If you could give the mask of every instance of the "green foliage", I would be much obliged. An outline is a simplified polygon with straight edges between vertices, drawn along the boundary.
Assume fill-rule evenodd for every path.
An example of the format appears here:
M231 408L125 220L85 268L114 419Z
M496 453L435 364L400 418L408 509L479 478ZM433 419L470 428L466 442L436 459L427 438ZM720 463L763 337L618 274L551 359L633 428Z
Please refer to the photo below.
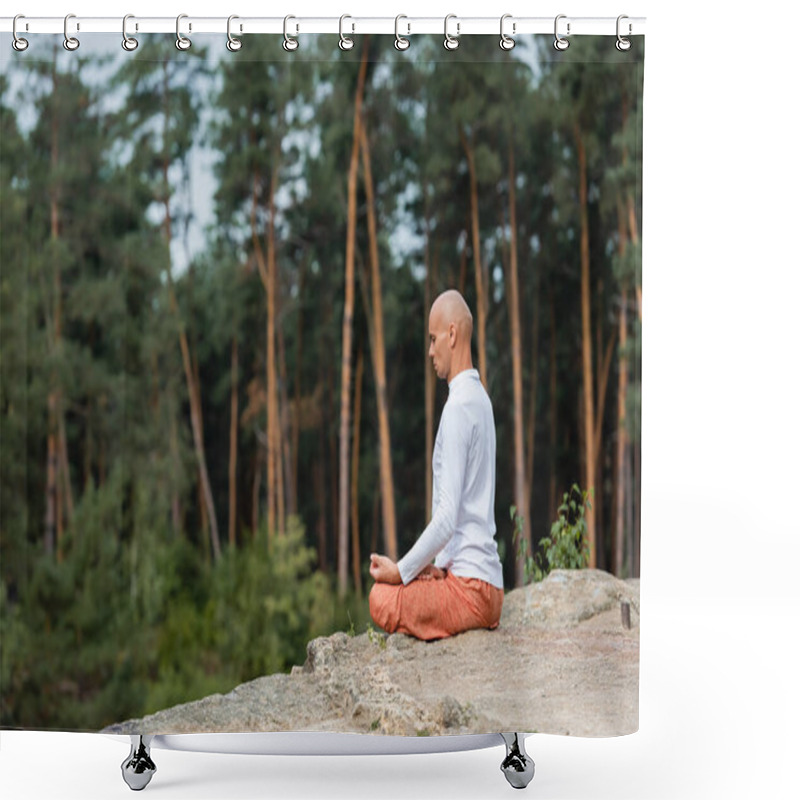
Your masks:
M573 484L569 491L564 493L562 503L558 509L558 519L552 524L549 536L542 539L538 544L542 551L535 554L532 576L535 581L542 581L552 569L583 569L589 564L589 546L586 537L587 528L585 517L585 509L590 506L587 492L582 492L577 484Z
M145 699L146 655L150 640L150 629L138 623L127 554L131 543L121 544L119 537L123 516L119 498L123 493L118 474L100 489L89 488L76 508L73 528L67 530L63 562L40 553L33 561L29 579L17 589L21 596L12 601L7 583L3 585L4 604L0 634L3 644L2 725L90 729L98 727L100 721L113 721L113 715L132 716Z
M333 630L333 605L327 577L313 570L316 553L303 542L304 532L299 520L290 517L285 535L269 537L265 524L261 526L252 542L246 547L227 550L215 570L219 576L205 612L213 625L215 650L227 658L232 657L246 678L284 670L304 660L308 640ZM231 626L230 621L239 619L239 624Z
M367 635L370 642L382 650L386 649L387 637L376 631L371 624L367 624L366 631Z
M285 535L269 537L266 526L261 526L254 537L243 546L225 549L221 561L207 569L207 593L200 604L181 592L159 631L156 648L158 673L165 678L152 686L147 701L147 712L216 691L224 691L241 682L264 674L285 671L304 660L306 643L312 638L333 631L333 598L327 578L313 570L314 552L303 544L303 529L296 518L291 518Z
M135 529L121 540L124 515L118 499L125 492L112 480L104 488L87 490L77 511L62 564L40 554L24 595L12 603L5 583L0 598L0 615L2 700L0 725L94 730L108 724L231 688L260 675L283 671L303 661L308 640L334 631L338 616L329 579L314 569L315 552L303 544L304 532L297 518L290 518L286 535L270 537L264 525L243 546L227 549L218 564L206 565L186 539L170 537L165 530Z

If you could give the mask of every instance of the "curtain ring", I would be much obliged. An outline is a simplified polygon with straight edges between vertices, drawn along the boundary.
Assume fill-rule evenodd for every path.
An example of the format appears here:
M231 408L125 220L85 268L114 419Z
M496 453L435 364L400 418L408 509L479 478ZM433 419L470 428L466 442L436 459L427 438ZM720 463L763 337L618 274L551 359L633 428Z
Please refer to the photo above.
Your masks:
M398 15L395 20L395 39L394 46L399 51L404 51L408 49L410 45L410 39L400 36L399 31L399 19L407 19L407 15ZM408 34L410 34L410 26L407 22Z
M227 26L227 38L228 40L226 44L227 49L231 52L238 52L242 47L242 41L231 34L231 21L240 18L236 15L232 15L228 17Z
M188 18L188 14L179 14L176 20L176 49L183 51L188 50L191 45L191 40L183 36L180 32L180 21L184 18Z
M618 50L622 52L627 51L631 48L631 41L620 34L620 22L624 19L629 19L628 15L620 15L617 19L616 33L617 39L615 45ZM630 35L632 27L629 22L628 26Z
M344 36L343 31L343 24L345 19L352 19L351 15L345 14L340 17L339 24L339 34L340 38L338 43L339 47L342 51L348 51L352 49L354 45L354 42L352 38Z
M509 51L514 48L516 43L514 39L504 33L504 24L505 20L513 16L510 14L505 14L501 17L500 24L500 40L499 45L502 50ZM516 23L512 23L512 32L516 34Z
M135 50L138 46L138 40L127 35L126 26L127 20L135 16L131 14L128 14L123 17L122 30L122 35L123 37L121 45L124 50L131 52Z
M448 33L448 23L450 19L455 18L457 19L457 15L453 14L449 14L445 17L444 28L444 37L443 46L449 51L456 50L459 46L458 36L460 33L460 23L457 21L456 28L456 36L453 36Z
M13 18L12 29L13 37L12 46L16 51L21 52L27 49L29 45L29 41L18 36L17 31L17 20L21 18L25 18L24 15L18 14Z
M569 40L560 36L558 32L558 23L560 19L567 19L565 14L556 15L554 27L554 33L555 37L554 42L554 48L559 51L565 51L569 46ZM570 32L570 24L568 21L567 26L567 36Z
M291 15L287 15L284 19L283 33L284 37L283 48L288 52L292 52L299 48L299 43L296 37L292 37L288 34L287 27L288 21L291 19L295 19L297 18ZM299 32L299 25L297 28Z
M63 45L66 50L73 51L77 49L80 43L78 39L74 37L70 37L68 34L68 20L77 16L74 14L69 14L65 16L64 25L64 40Z

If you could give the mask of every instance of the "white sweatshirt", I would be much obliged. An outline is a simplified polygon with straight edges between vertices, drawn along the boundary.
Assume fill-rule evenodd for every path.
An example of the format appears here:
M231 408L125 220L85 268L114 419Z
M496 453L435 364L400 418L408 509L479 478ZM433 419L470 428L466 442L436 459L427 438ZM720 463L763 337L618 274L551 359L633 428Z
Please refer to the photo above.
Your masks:
M491 403L475 369L468 369L457 374L449 383L449 395L441 416L433 454L433 482L432 519L409 552L397 563L403 583L408 585L436 556L435 565L460 577L481 579L498 588L503 589L502 568L494 539L496 528L494 516L496 446L494 418Z

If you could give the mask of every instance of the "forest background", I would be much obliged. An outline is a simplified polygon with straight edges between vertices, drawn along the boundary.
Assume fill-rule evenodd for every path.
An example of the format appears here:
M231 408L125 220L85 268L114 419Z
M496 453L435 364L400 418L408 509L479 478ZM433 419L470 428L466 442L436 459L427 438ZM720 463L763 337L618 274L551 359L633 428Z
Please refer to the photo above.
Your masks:
M91 730L301 663L309 637L366 624L367 563L371 550L402 556L431 515L430 454L445 392L426 359L427 309L438 291L453 285L464 293L476 316L475 361L494 404L498 438L497 533L508 588L530 579L525 561L551 529L563 492L576 482L592 492L586 520L591 563L624 576L638 574L641 275L641 60L590 39L559 55L544 36L505 55L491 41L443 56L439 39L419 37L405 54L365 37L347 54L323 38L304 37L301 52L287 55L259 36L237 55L196 46L180 54L170 39L144 41L137 54L118 53L120 44L69 54L55 41L3 60L0 132L2 493L0 512L2 726ZM214 210L211 223L198 227L203 201Z

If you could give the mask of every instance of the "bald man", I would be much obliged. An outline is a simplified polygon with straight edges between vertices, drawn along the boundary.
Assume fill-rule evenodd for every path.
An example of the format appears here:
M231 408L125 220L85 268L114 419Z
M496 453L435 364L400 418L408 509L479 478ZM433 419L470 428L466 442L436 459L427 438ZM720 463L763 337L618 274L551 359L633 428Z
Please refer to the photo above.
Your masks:
M429 317L429 356L438 377L448 381L449 393L441 417L433 455L433 496L432 519L409 552L397 564L384 555L371 554L370 574L376 582L369 595L372 619L388 633L401 632L426 640L445 638L469 629L498 627L503 600L502 569L494 539L495 457L495 428L491 402L471 361L472 314L460 293L450 289L434 300Z

